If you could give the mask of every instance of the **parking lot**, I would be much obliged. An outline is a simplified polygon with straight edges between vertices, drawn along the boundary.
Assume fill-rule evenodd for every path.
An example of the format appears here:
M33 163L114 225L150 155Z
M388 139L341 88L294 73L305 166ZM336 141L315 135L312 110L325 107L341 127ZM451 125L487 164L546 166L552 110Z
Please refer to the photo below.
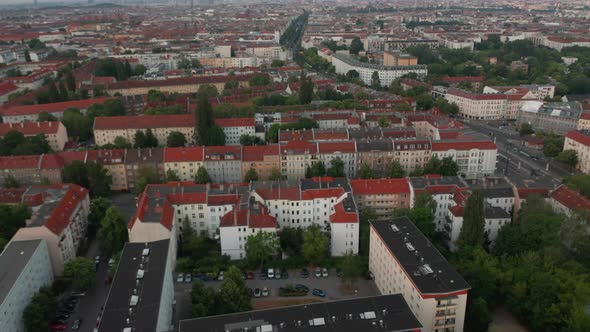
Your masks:
M310 274L308 278L302 278L299 270L289 270L289 277L286 279L276 279L260 280L260 270L254 273L256 279L250 280L246 280L246 285L253 290L257 288L262 290L265 286L269 291L269 296L265 297L253 298L252 304L254 308L261 307L268 307L268 305L262 305L263 302L277 302L282 299L285 300L291 300L296 299L300 300L309 299L324 301L336 300L354 297L362 297L378 295L379 293L372 280L359 279L349 293L342 283L335 270L329 270L329 277L316 277L313 270L309 269ZM175 281L177 319L191 318L190 299L191 283L179 283ZM308 287L310 291L307 296L297 297L279 297L279 288L288 284L300 284ZM222 281L208 281L203 284L218 289L221 287ZM327 295L323 298L312 295L313 288L321 289Z

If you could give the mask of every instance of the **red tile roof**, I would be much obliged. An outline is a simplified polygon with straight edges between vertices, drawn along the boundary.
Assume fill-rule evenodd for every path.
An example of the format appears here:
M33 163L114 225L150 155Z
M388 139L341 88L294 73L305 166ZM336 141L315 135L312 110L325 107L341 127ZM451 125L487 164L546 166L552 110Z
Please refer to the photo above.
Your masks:
M586 146L590 146L590 136L578 131L571 131L566 134L566 138L568 138L580 143Z
M590 211L590 199L587 198L565 185L562 185L550 193L550 197L572 211L583 210Z
M582 112L580 116L580 119L586 120L590 120L590 112Z
M461 141L453 142L449 141L445 142L439 141L432 141L432 150L435 151L461 150L461 151L474 149L487 150L496 150L497 148L495 143L491 141Z
M218 118L220 119L215 119L215 123L221 127L223 128L230 127L253 127L255 126L255 122L254 118Z
M0 203L3 204L14 204L21 203L22 201L23 195L26 190L27 189L21 188L10 188L8 189L0 189Z
M452 88L448 88L447 94L458 96L464 98L476 100L503 100L507 99L506 95L504 94L485 94L475 93L467 91Z
M125 161L125 154L126 150L122 149L111 149L109 150L88 150L87 158L87 162L93 161L97 161L104 165L110 165L123 164Z
M301 200L311 200L318 199L335 197L336 198L342 196L345 192L343 188L328 188L324 189L312 189L301 192Z
M342 202L340 202L334 206L335 211L330 217L330 222L333 223L357 223L358 221L358 213L355 211L351 212L347 212L344 208Z
M543 197L548 197L549 193L549 189L545 188L518 188L517 191L518 191L518 195L520 199L526 199L531 196L533 195L537 195Z
M44 134L48 135L57 133L60 122L56 121L49 122L23 122L15 124L9 123L0 123L0 136L3 136L11 130L15 130L22 133L26 136L32 136L40 134Z
M231 205L235 205L239 203L241 196L237 194L224 194L220 195L209 195L207 198L207 204L210 206Z
M6 82L0 82L0 95L4 95L9 94L13 92L18 89L18 88L19 87L14 84Z
M67 191L48 217L45 222L45 226L55 234L60 235L64 229L68 226L73 213L76 209L78 205L88 197L88 190L75 184L60 184L61 188L66 189L67 186Z
M195 127L195 117L191 114L175 114L173 115L152 115L130 116L98 117L95 118L94 128L101 130L128 129L162 128L179 127L177 128L188 127Z
M33 168L38 169L41 163L41 155L30 155L28 156L8 156L0 157L0 169L23 169Z
M297 154L302 154L317 153L317 145L308 141L300 140L293 140L288 142L285 144L281 144L281 153L284 154L294 153Z
M139 81L129 80L117 82L108 85L108 90L119 89L142 88L153 88L169 86L205 84L224 83L231 80L243 81L247 81L256 74L243 74L234 76L224 75L197 76L191 77L172 78L163 80L145 80Z
M164 162L182 162L203 161L204 146L199 146L197 147L183 147L165 148L164 153Z
M270 145L250 146L243 146L243 162L258 161L263 161L265 156L279 156L279 144L268 144Z
M222 161L223 160L241 160L241 146L206 146L204 152L204 161L218 160ZM224 156L229 156L230 158L228 159Z
M455 216L458 217L462 217L464 213L464 207L459 205L454 205L456 206L449 207L449 211Z
M79 100L55 103L45 104L31 105L13 106L1 111L3 116L8 116L29 115L38 114L44 111L49 113L53 113L62 112L69 108L86 109L95 104L102 103L112 98L109 97L105 98L96 98L83 100Z
M395 194L410 193L410 188L408 180L404 178L405 179L360 179L350 180L351 186L353 190L354 195L373 195L382 194L386 195Z
M318 153L326 153L330 154L338 152L343 153L356 153L356 146L355 142L351 141L345 142L318 142Z
M281 188L276 187L272 188L258 188L255 190L258 195L265 200L288 200L293 201L300 200L300 192L298 187L293 187Z

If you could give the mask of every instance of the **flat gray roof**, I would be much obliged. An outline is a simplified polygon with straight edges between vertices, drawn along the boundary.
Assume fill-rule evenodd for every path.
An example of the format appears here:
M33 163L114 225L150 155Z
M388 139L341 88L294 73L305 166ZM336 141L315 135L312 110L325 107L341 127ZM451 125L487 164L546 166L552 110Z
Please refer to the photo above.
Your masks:
M0 255L0 304L3 303L8 294L18 280L23 270L38 247L43 240L38 238L37 240L15 241L9 243Z

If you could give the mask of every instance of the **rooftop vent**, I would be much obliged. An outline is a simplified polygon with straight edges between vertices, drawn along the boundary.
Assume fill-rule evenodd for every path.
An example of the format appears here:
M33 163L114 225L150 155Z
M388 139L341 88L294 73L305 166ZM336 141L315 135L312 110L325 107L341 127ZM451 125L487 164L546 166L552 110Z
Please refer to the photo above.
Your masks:
M361 319L375 319L376 317L376 315L374 311L368 311L370 312L365 312L360 314Z
M142 255L143 256L149 256L150 250L149 248L145 248L144 250L143 248Z
M399 228L395 225L391 225L391 228L393 232L399 232Z
M425 264L421 266L420 265L419 269L422 274L426 275L434 273L434 272L430 266L428 265L430 264Z
M309 320L309 325L312 326L322 326L326 324L324 318L322 317L318 318L315 318L311 320Z
M406 246L409 251L414 251L415 249L412 244L408 242L407 244L406 242Z
M137 272L136 279L142 279L144 276L145 271L141 269L140 268Z
M132 295L130 299L130 305L131 307L136 306L139 300L139 297L136 295Z

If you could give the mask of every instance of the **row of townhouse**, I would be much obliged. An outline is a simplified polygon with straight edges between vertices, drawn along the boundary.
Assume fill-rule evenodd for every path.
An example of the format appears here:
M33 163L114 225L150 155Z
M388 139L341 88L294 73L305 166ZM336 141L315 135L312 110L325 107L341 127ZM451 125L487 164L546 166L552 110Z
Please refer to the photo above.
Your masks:
M56 184L45 186L31 186L26 188L8 189L0 189L0 203L7 204L24 204L32 209L32 216L25 221L25 226L19 229L9 242L36 240L42 239L46 243L53 273L58 276L62 275L64 264L71 259L75 257L80 246L85 243L87 234L88 217L90 209L89 194L87 189L74 184Z
M82 113L86 113L87 109L96 104L101 104L112 98L95 98L62 102L45 104L26 105L10 106L0 110L0 114L2 117L2 122L15 124L23 122L33 122L38 121L39 115L40 113L44 112L48 113L60 121L63 117L63 112L68 109L72 108L77 109Z
M254 169L261 181L279 176L288 180L296 180L305 177L307 169L317 162L322 162L326 168L330 167L333 160L338 158L343 162L345 175L350 178L355 178L359 169L365 164L372 168L376 176L383 177L392 162L398 161L408 173L424 165L434 156L439 158L450 157L456 161L459 167L459 173L468 179L480 178L494 173L497 152L496 145L490 141L437 141L406 139L394 140L387 139L374 141L368 140L361 141L329 142L291 141L286 143L255 146L207 146L167 148L125 149L71 151L40 155L0 157L0 177L11 175L24 185L42 183L45 179L52 183L62 183L62 168L75 160L86 162L100 162L112 178L112 190L134 191L136 180L140 170L147 167L153 168L161 181L165 180L166 172L172 171L183 181L193 180L199 168L205 167L213 183L230 183L241 182L250 169Z
M195 116L191 114L180 114L178 115L154 115L132 116L100 117L95 118L93 129L96 145L114 144L116 137L123 137L127 142L134 143L134 138L137 131L141 131L145 132L150 128L160 145L165 145L168 135L173 132L181 132L189 142L193 142L195 135ZM220 119L216 119L215 123L223 129L226 141L226 145L240 145L240 139L243 135L252 136L257 136L264 140L264 132L257 132L254 119L252 118L224 118Z
M137 211L128 225L131 242L154 241L165 239L175 239L184 227L189 227L199 233L220 241L222 254L228 255L233 259L241 259L245 257L245 247L248 236L254 235L258 232L276 232L285 227L299 227L306 228L312 225L317 225L331 237L331 255L340 257L349 251L357 253L359 240L358 211L347 179L325 177L292 181L260 181L247 184L203 185L184 182L173 182L161 185L148 185L138 200Z
M492 89L484 90L484 93L477 93L453 88L449 88L446 93L445 96L449 103L455 103L459 108L459 113L463 118L478 120L493 120L516 119L521 108L527 101L534 101L539 100L537 95L525 88L521 88L497 92L497 90Z

